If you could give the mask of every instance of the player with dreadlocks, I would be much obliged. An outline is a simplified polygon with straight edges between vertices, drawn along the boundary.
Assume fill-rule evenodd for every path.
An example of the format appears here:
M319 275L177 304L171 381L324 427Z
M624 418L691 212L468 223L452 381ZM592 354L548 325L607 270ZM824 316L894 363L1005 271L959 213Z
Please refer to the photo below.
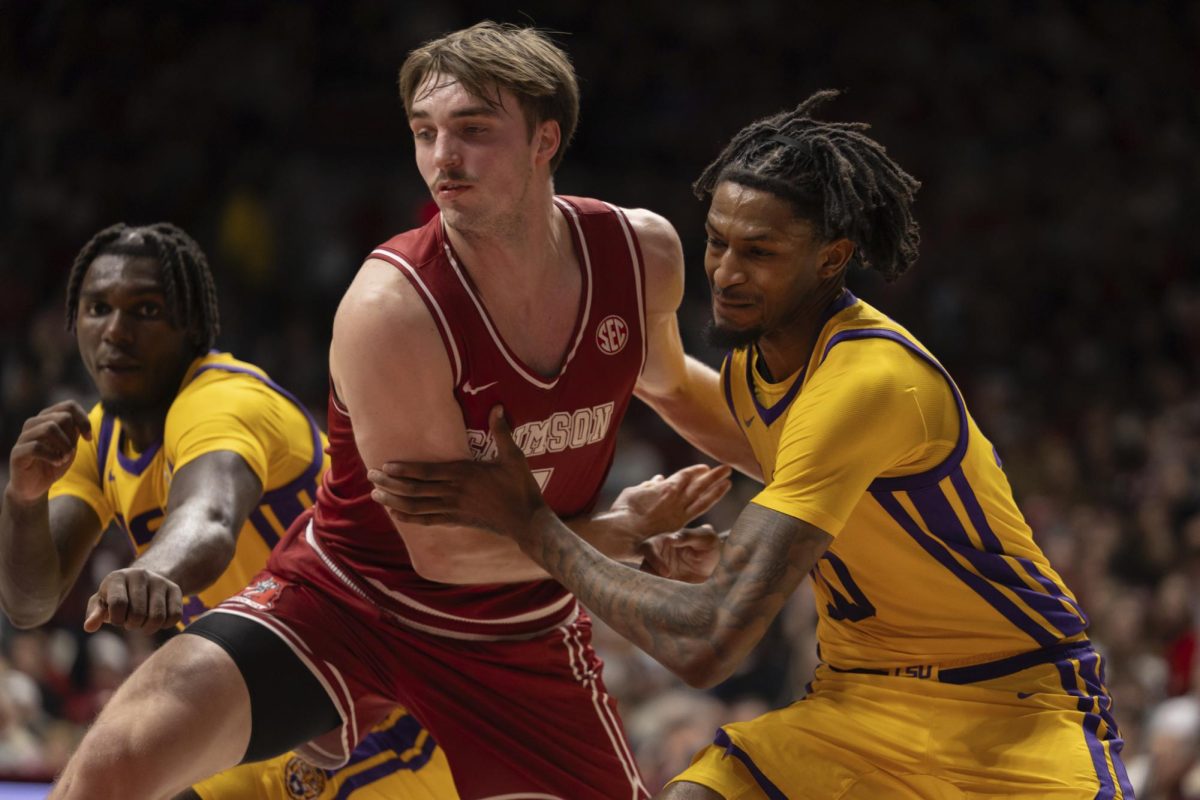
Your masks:
M265 565L269 551L292 520L311 504L327 462L324 437L305 408L257 367L212 349L220 327L215 287L205 256L193 239L174 225L163 223L142 227L117 224L101 231L78 253L67 282L67 327L76 333L80 353L101 398L89 414L74 399L60 402L27 421L10 455L10 477L0 514L0 606L18 628L45 624L74 584L102 531L114 520L128 536L137 557L131 565L108 574L89 601L84 628L93 633L104 623L149 633L190 620L242 588ZM363 751L342 770L326 773L291 755L226 771L190 789L183 798L276 800L296 791L313 798L333 798L346 786L359 787L355 797L429 800L455 797L444 756L417 721L400 709L364 741ZM292 681L284 666L265 658L261 665L285 691ZM190 679L182 671L173 677L181 684Z
M846 268L855 261L894 279L917 259L918 229L911 213L917 184L859 125L818 121L812 113L836 92L820 92L787 113L757 121L740 132L695 184L699 197L710 198L705 266L713 297L712 339L733 348L721 367L722 399L753 449L767 485L739 515L712 573L701 583L684 583L625 568L588 547L546 510L500 408L492 409L491 428L499 450L495 462L397 463L385 466L391 512L411 524L456 522L489 528L515 541L604 621L695 686L712 686L732 673L807 575L817 598L820 666L804 700L749 722L729 724L658 797L676 800L767 798L1132 798L1100 658L1086 638L1087 618L1037 545L1013 498L996 452L967 412L962 396L943 367L907 330L845 289Z

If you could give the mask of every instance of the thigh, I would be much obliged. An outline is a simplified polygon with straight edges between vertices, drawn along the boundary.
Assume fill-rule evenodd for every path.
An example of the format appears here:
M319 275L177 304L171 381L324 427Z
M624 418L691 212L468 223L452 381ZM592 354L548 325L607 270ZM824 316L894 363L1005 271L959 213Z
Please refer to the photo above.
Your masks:
M251 725L249 696L239 670L223 649L201 638L177 636L156 652L126 680L99 716L65 770L53 796L62 798L141 797L167 797L240 760L249 740Z
M871 797L922 798L961 798L926 773L927 724L917 704L907 703L903 697L882 698L852 687L837 687L834 691L816 692L803 700L750 721L726 725L717 731L712 745L702 751L674 781L697 783L711 789L727 799L804 797L816 800ZM915 781L944 793L924 793L910 788Z
M400 698L425 723L446 753L460 797L467 800L514 796L569 800L641 800L648 797L616 711L616 702L607 694L601 676L601 663L590 648L590 622L584 617L530 640L460 641L397 630L396 667L401 670Z
M229 649L247 675L255 676L251 684L254 728L248 760L266 760L294 748L305 761L325 770L337 770L347 764L359 742L399 704L389 695L392 678L388 642L379 640L379 619L346 605L342 599L317 588L263 570L249 587L229 598L188 628L184 633L210 637Z

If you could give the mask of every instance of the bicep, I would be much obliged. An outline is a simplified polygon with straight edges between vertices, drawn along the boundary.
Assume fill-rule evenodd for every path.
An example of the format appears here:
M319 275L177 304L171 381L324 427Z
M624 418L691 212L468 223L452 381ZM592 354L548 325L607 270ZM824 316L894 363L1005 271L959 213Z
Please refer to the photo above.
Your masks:
M377 468L389 460L451 460L469 457L465 425L453 394L454 374L434 321L419 299L394 282L403 280L390 265L381 265L391 273L367 272L370 261L357 280L366 284L352 287L335 318L330 360L336 391L350 413L359 454L367 468Z
M661 216L642 209L634 209L626 212L637 235L645 269L645 296L647 360L637 387L639 394L658 394L677 388L685 378L684 352L678 326L677 314L684 292L684 262L681 244L673 227Z
M219 522L235 537L251 511L259 504L264 487L257 474L239 453L231 451L213 451L197 457L178 469L173 475L167 503L167 520L178 517L183 509L196 509L204 514L207 519Z

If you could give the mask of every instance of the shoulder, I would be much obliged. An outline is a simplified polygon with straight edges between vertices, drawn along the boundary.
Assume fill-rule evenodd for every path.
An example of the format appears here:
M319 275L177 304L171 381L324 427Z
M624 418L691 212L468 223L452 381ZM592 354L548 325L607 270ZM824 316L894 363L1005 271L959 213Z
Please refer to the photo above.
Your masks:
M919 354L915 348L893 338L873 336L841 340L830 348L813 375L813 385L837 385L838 391L856 397L856 405L884 403L920 387L928 386L933 379L939 387L946 385L941 374L932 361Z
M371 257L363 264L341 301L335 314L333 335L335 344L341 339L356 339L362 335L373 336L404 335L406 345L412 336L420 337L436 331L430 311L415 285L394 264L379 258Z
M330 358L330 370L340 398L353 406L353 397L347 397L347 383L358 384L363 377L386 381L404 374L431 371L450 371L448 358L439 330L427 305L414 284L391 263L378 258L367 258L340 303L334 319Z
M673 225L661 215L645 209L623 209L637 238L642 253L645 270L647 310L651 312L675 312L682 298L684 281L684 261L680 239Z

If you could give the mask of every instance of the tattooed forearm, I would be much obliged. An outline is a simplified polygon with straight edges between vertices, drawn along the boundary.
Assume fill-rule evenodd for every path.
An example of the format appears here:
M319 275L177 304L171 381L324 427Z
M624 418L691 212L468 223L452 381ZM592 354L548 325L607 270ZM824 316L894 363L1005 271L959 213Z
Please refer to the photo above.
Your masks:
M571 590L594 614L690 683L708 685L726 676L762 636L768 625L832 540L827 534L798 520L751 504L740 516L724 548L719 565L706 583L695 585L669 580L628 568L603 556L548 513L540 515L521 538L522 550Z

